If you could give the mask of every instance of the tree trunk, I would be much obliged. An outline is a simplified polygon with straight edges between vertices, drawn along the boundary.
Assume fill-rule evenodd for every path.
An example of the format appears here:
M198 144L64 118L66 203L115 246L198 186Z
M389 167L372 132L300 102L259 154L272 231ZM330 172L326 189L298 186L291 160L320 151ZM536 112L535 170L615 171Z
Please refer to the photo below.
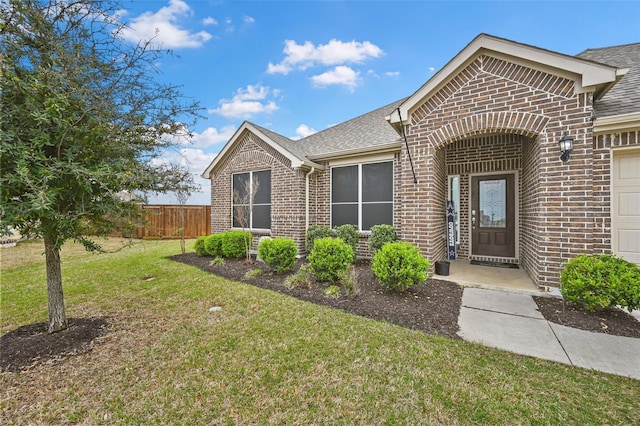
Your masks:
M48 309L49 321L48 332L52 333L66 329L68 327L64 303L61 268L60 251L56 244L56 237L45 236L45 252L47 279L48 301Z

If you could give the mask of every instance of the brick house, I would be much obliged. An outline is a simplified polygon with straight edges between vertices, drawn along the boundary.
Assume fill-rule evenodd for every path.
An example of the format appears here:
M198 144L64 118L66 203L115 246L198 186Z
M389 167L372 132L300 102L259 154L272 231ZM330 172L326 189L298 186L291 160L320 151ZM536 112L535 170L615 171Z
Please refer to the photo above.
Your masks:
M539 286L556 286L563 263L581 253L612 252L640 264L640 43L585 51L574 57L488 35L480 34L411 96L297 141L251 123L243 123L202 175L212 181L212 232L220 232L239 226L232 212L244 206L232 194L258 182L251 213L251 226L255 240L263 235L292 237L303 254L305 229L314 224L335 226L345 223L358 224L361 234L360 255L367 255L368 230L377 223L394 224L401 239L417 245L432 262L448 258L445 215L447 199L454 202L457 258L518 263ZM561 155L559 140L572 138L573 151Z

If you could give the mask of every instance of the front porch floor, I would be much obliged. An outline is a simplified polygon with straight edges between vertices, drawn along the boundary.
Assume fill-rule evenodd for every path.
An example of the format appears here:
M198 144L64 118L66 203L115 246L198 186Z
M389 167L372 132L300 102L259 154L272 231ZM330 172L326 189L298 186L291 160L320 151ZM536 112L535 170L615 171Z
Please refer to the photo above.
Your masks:
M433 274L433 278L455 282L461 285L472 287L479 287L492 288L504 290L516 290L536 292L540 291L533 281L523 269L516 269L475 265L471 265L469 260L465 259L459 259L455 260L450 260L449 276L445 276Z

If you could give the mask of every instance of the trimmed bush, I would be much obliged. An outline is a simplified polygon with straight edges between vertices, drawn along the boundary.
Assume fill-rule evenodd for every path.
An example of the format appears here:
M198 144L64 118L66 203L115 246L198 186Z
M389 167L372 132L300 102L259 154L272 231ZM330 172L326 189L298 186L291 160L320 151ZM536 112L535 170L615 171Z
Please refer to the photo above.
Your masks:
M279 273L287 272L292 270L296 262L297 247L292 239L279 237L280 238L266 239L261 242L258 247L258 251L259 257L263 260L272 268Z
M213 234L205 238L204 247L207 254L213 257L217 257L222 255L222 244L223 234Z
M339 281L344 275L352 261L354 255L351 247L339 238L335 239L328 237L326 238L320 238L315 240L313 250L308 257L310 272L313 277L319 281L328 281L333 283Z
M222 234L222 242L221 247L222 255L226 258L242 258L246 256L246 245L245 239L251 241L252 236L249 231L233 230L232 231L228 231Z
M389 242L396 242L398 238L394 227L390 225L382 224L380 225L374 225L371 229L371 234L369 238L369 246L372 258L381 247L385 244Z
M372 271L380 283L384 286L397 291L403 291L411 286L426 281L430 262L421 255L418 248L407 242L392 242L386 244L376 252L372 262Z
M572 259L565 264L560 276L561 287L560 291L565 300L578 305L589 311L593 311L618 305L630 311L640 308L640 267L632 263L612 255L598 254L596 255L581 255Z
M194 245L194 249L195 253L199 256L205 256L208 254L205 247L205 242L207 238L207 236L199 236L195 241Z
M306 247L307 253L311 253L313 249L315 240L321 238L333 237L333 233L331 229L327 226L319 225L312 225L307 229L306 236Z
M356 259L357 246L359 238L359 234L358 227L352 224L346 224L335 227L334 229L336 237L341 239L351 247L354 253L353 261L357 260Z

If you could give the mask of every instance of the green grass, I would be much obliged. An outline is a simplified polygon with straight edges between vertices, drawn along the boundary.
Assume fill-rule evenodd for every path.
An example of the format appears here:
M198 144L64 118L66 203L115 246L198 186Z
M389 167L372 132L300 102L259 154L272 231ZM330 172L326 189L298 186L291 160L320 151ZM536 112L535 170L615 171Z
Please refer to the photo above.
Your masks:
M25 373L0 374L2 424L49 424L72 423L103 424L550 424L637 424L640 407L640 381L586 370L429 335L304 302L276 293L222 279L164 258L179 251L178 241L148 241L112 254L90 255L71 244L63 251L63 275L68 317L104 315L114 318L111 330L89 353L67 359L55 366L44 365ZM44 263L34 242L2 251L1 328L3 333L23 324L47 320ZM208 312L211 306L222 306L222 311Z

